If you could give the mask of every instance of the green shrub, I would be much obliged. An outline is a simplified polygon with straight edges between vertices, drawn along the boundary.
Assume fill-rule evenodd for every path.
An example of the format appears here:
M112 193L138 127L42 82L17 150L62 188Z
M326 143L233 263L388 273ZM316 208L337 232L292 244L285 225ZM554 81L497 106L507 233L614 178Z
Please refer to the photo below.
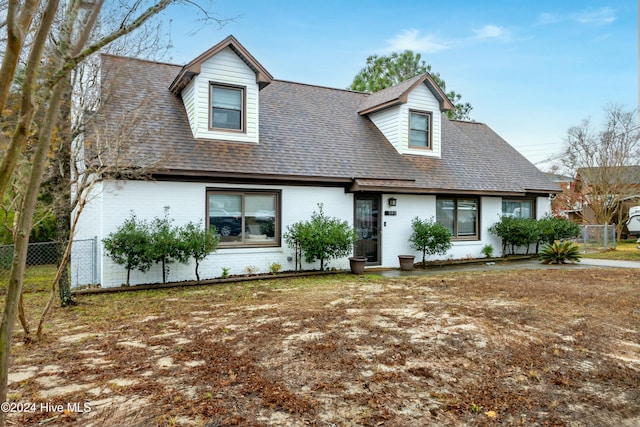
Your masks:
M320 269L324 271L324 263L328 260L347 256L351 253L357 237L355 229L347 222L334 217L327 217L324 212L322 204L318 204L319 212L313 212L310 220L296 223L288 226L284 238L288 245L296 251L296 265L298 265L298 256L304 256L305 262L310 263L320 260Z
M182 247L178 239L178 228L172 225L173 221L169 216L169 207L164 207L164 214L163 218L155 217L150 224L151 236L151 243L150 254L153 261L162 265L162 281L166 284L166 278L169 268L169 264L177 260L184 261Z
M169 216L169 208L167 207L163 218L154 218L151 223L142 220L138 220L134 213L115 232L108 235L103 241L106 253L116 264L124 265L127 270L127 287L130 282L130 271L135 268L143 272L148 271L154 262L162 264L163 282L166 282L166 274L170 263L176 261L187 263L190 258L194 258L196 279L200 280L198 269L200 263L206 256L217 248L219 239L215 234L215 228L208 230L194 223L189 223L182 227L176 227L172 225L173 220Z
M452 247L451 238L451 232L443 225L434 221L433 217L427 220L422 220L416 216L412 221L412 232L409 241L413 248L422 252L422 263L424 267L426 259L426 255L444 254Z
M539 255L541 262L547 264L562 264L570 262L579 262L581 257L580 255L578 246L568 240L564 242L556 242L545 245Z
M538 242L540 234L539 228L536 220L528 218L521 218L502 216L498 222L489 227L488 231L502 239L502 251L503 255L516 254L518 248L525 247L528 255L530 246Z
M538 225L540 232L540 242L543 243L550 244L556 241L574 238L580 235L581 231L580 226L576 223L563 218L557 218L552 216L548 216L538 220Z
M269 267L269 270L271 274L276 274L281 271L282 267L283 266L279 263L273 262L275 263L271 263Z
M143 272L148 271L152 265L151 248L151 237L148 223L143 220L138 220L132 211L130 218L126 220L115 232L109 234L103 241L104 246L107 256L111 258L115 263L122 265L127 269L127 274L126 285L129 286L130 282L130 273L132 269L137 269Z
M180 261L185 262L190 258L193 258L195 262L195 270L196 280L200 282L200 278L198 270L200 262L210 254L215 251L221 238L217 235L215 227L208 229L200 225L190 222L179 229L178 234L181 247Z
M522 218L503 216L500 221L489 227L489 232L501 238L503 255L516 254L519 248L525 247L527 255L532 244L536 244L536 253L540 243L552 244L554 241L567 239L575 237L580 234L580 229L579 225L571 221L565 219L548 216L538 220L527 218Z
M481 253L484 254L486 258L491 258L493 255L494 249L492 245L488 244L482 248Z
M288 226L284 234L283 233L283 238L287 244L289 248L294 249L295 265L295 271L302 269L302 242L303 236L306 232L306 223L302 222L298 222Z

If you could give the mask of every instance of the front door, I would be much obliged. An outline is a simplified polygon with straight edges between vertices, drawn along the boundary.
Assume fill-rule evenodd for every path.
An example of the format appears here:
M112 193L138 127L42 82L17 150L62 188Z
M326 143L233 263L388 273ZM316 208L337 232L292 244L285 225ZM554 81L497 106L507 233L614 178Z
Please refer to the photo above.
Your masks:
M367 264L380 264L380 203L381 199L380 195L356 194L355 199L355 225L357 233L357 238L354 255L367 257Z

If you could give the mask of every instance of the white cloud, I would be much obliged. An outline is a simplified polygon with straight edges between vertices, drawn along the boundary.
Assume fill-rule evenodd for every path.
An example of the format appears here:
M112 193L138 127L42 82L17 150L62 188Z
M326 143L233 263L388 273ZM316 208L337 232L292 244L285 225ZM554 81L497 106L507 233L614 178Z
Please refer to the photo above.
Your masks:
M611 8L606 7L599 10L590 10L577 13L572 16L574 20L582 24L605 25L613 23L616 20L615 13Z
M450 41L444 40L440 40L436 37L432 35L427 35L421 36L419 30L414 29L405 30L387 41L387 46L384 50L388 52L410 50L423 53L432 53L437 52L451 48L452 44Z
M475 38L477 39L506 38L510 37L508 31L502 27L494 25L486 25L480 29L474 30Z
M541 13L538 18L538 24L543 25L555 24L562 22L571 21L586 25L592 25L601 26L610 24L616 21L615 11L610 8L606 7L598 10L586 10L569 14Z

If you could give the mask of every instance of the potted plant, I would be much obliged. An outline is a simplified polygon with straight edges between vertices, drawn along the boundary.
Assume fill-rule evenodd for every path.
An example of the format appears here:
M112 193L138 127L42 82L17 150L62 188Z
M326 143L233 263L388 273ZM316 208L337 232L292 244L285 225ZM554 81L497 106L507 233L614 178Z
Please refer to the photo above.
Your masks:
M414 266L414 262L415 256L413 255L399 255L398 258L399 258L400 270L405 271L409 271L413 270Z
M355 256L349 258L351 272L354 274L363 274L367 258L362 256Z

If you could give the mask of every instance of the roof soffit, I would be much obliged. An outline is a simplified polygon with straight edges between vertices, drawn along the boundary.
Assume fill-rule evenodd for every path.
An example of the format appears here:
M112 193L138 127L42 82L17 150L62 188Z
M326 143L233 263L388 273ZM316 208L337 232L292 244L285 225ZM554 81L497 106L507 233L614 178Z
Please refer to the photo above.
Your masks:
M222 41L203 53L183 67L180 72L168 88L175 94L179 94L182 90L192 79L196 75L200 74L202 64L209 59L224 49L228 47L234 51L234 53L254 71L256 75L256 81L261 89L269 84L273 80L272 76L231 34Z

